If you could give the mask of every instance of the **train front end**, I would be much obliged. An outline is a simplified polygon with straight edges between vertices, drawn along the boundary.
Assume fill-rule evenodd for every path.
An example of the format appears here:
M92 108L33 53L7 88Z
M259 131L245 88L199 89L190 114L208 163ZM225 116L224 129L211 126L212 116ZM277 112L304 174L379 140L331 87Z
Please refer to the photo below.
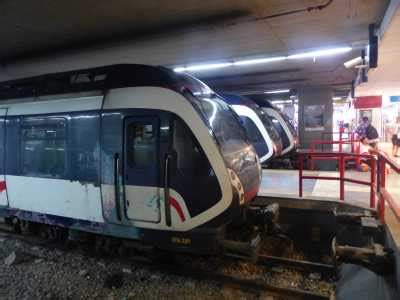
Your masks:
M259 189L261 181L261 168L259 158L255 149L249 140L237 114L232 109L220 96L215 93L206 85L200 81L186 74L179 74L180 80L185 90L185 97L189 99L202 118L217 146L224 162L226 170L232 184L234 196L233 202L237 201L240 207L255 198Z
M259 158L255 149L252 145L240 121L239 117L223 99L200 81L186 74L176 74L173 81L179 85L175 89L189 101L207 129L204 136L198 138L201 145L206 150L215 149L215 152L205 151L213 169L211 176L219 182L220 192L220 198L215 198L215 205L203 213L205 221L189 233L193 235L199 230L218 231L219 235L214 238L216 249L226 248L226 242L232 236L233 228L238 229L241 233L252 222L249 218L249 214L252 214L251 203L256 197L260 187L262 170ZM198 192L203 194L203 199L208 196L206 189ZM206 140L212 140L212 145L206 146ZM214 243L208 242L209 246ZM199 205L195 203L191 205Z
M233 189L239 200L239 204L243 205L254 199L259 189L261 180L261 171L259 158L254 148L249 141L247 137L244 129L241 125L237 116L231 108L220 98L214 94L211 96L201 98L203 108L209 106L203 110L205 117L208 121L216 142L219 146L220 152L224 160Z

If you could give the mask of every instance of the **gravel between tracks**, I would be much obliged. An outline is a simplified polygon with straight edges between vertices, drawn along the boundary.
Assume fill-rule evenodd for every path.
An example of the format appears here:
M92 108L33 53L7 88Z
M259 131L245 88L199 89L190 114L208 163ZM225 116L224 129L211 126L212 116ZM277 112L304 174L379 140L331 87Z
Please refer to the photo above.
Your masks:
M60 249L51 249L30 244L24 241L0 235L0 299L117 299L274 299L262 293L243 291L226 287L216 283L195 280L154 271L141 266L113 261L109 259L90 257L77 251L64 251ZM236 269L229 267L224 269L224 273L241 273L249 279L254 273L261 272L243 264ZM15 258L11 265L7 265L4 260L14 252ZM329 291L331 287L323 286L322 291ZM292 279L288 278L289 284Z

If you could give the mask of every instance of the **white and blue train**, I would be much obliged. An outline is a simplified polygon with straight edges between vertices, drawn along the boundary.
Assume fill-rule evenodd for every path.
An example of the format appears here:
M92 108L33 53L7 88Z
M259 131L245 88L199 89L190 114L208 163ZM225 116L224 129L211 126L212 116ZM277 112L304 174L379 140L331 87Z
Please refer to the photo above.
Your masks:
M265 164L274 158L280 156L282 152L282 137L277 130L277 129L270 118L262 108L250 99L246 98L247 97L231 94L222 94L222 96L225 100L239 116L249 138L256 150L262 164Z
M259 99L255 101L268 116L271 120L274 126L281 137L282 141L282 155L293 156L296 151L297 146L298 142L298 136L296 131L294 127L291 123L287 116L280 111L277 107L272 104L267 100L261 100Z
M115 65L90 69L52 74L0 83L0 216L9 220L22 220L140 241L161 248L213 253L218 247L218 239L224 238L227 225L240 218L243 209L256 195L259 189L261 173L259 160L236 116L229 106L198 79L163 68L140 65Z

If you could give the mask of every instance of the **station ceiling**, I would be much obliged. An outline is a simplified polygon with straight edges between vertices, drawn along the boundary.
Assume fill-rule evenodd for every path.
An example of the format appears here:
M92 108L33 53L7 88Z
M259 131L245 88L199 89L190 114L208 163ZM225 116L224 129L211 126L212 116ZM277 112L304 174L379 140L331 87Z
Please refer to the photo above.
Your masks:
M372 69L368 72L368 82L364 83L357 87L356 92L356 96L383 95L400 95L400 8L398 8L395 13L390 24L390 26L380 42L378 63L379 62L378 68Z
M327 47L352 46L354 50L338 56L313 59L293 60L260 65L229 68L193 73L218 90L242 92L280 88L296 88L300 86L331 85L338 88L349 83L355 75L355 70L348 70L343 67L343 62L358 55L368 38L368 23L379 23L390 0L216 0L212 1L196 0L142 1L120 0L107 1L89 0L41 0L36 1L16 0L1 0L0 5L0 40L0 80L4 80L53 72L117 63L139 63L169 66L178 66L246 58L287 55ZM321 5L323 9L306 10ZM286 14L295 10L300 12Z

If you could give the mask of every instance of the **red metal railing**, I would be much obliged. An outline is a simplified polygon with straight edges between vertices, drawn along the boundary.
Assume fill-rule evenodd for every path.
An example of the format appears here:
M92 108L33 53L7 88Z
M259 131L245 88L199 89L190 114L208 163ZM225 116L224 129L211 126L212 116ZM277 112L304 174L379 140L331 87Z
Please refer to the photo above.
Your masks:
M386 188L386 165L389 165L393 171L400 175L400 165L390 158L384 153L381 150L378 154L378 166L377 187L377 191L379 199L378 208L378 212L380 216L381 221L384 222L385 220L385 203L387 202L398 220L400 221L400 206L391 195ZM400 202L400 199L397 200Z
M351 147L351 153L345 153L349 154L353 154L345 157L345 161L348 160L355 160L357 165L361 164L360 163L360 142L355 140L345 141L343 140L335 141L313 140L310 144L310 151L314 153L318 152L316 148L322 145L339 145L339 153L343 153L343 145L349 144ZM320 154L322 155L310 156L309 163L310 170L314 170L315 166L315 160L337 160L337 158L329 154L325 155ZM326 152L320 151L320 153L333 153L331 152Z
M338 180L340 184L340 200L344 201L345 188L345 182L349 182L364 185L370 186L370 207L375 209L375 183L377 163L376 159L373 155L365 154L360 155L360 154L341 152L318 152L305 150L303 151L298 151L299 167L299 197L303 197L303 180L308 179L333 180ZM331 159L337 160L339 165L339 176L334 177L305 175L303 174L304 168L304 161L306 157L310 159L316 158ZM355 179L345 177L345 161L349 159L363 159L369 162L371 170L370 175L370 181L357 180Z
M392 170L398 174L400 174L400 164L396 162L385 153L381 151L377 151L374 155L368 154L363 154L340 152L321 152L306 150L298 150L299 168L299 197L303 197L303 181L308 179L321 180L338 180L340 184L340 200L344 201L345 187L345 182L348 182L370 186L370 208L375 208L375 201L377 194L379 202L378 200L377 210L381 220L384 224L385 220L385 204L388 203L390 208L400 223L400 199L395 200L386 187L387 177L387 165ZM321 158L326 159L334 159L338 161L339 169L339 176L324 176L304 175L304 162L306 158L311 159L317 159ZM358 180L345 177L345 161L349 159L362 159L368 162L371 169L369 181Z
M355 152L354 143L358 141L357 134L353 132L346 131L342 129L341 129L337 132L330 132L326 131L321 133L321 140L324 141L328 141L347 142L353 142L353 144L350 144L351 148L350 152L354 153ZM339 153L343 150L341 145L339 142ZM331 136L331 139L327 139L324 137L328 135ZM339 135L339 140L335 140L335 136Z

